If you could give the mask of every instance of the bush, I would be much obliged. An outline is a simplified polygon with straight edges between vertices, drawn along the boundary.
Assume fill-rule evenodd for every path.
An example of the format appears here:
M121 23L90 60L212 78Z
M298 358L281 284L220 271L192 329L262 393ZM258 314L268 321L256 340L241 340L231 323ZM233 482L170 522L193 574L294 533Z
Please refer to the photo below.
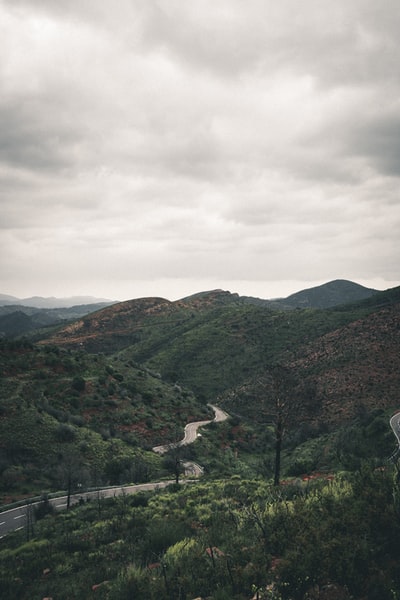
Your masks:
M143 569L135 565L131 565L121 573L116 583L113 587L113 591L114 597L120 600L130 600L133 598L144 598L149 597L149 588L148 573Z
M86 383L83 377L77 376L72 380L72 388L80 393L84 391L86 386Z
M36 520L39 520L43 518L49 514L53 514L54 512L54 508L49 501L46 495L42 500L35 508L35 516Z
M64 443L73 442L76 437L76 432L74 428L67 424L60 423L55 431L55 436L58 441Z

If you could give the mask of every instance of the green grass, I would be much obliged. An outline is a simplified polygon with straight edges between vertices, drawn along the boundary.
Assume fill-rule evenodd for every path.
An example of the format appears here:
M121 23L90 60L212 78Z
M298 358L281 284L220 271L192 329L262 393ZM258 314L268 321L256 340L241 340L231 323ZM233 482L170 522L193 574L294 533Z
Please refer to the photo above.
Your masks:
M210 412L189 390L163 382L158 375L131 362L109 357L61 350L53 347L35 347L28 344L3 341L0 345L0 468L1 475L0 497L4 503L27 494L64 487L68 471L74 464L84 482L119 483L125 481L145 481L164 472L161 461L151 450L152 446L182 437L185 422L204 419Z
M300 483L296 480L277 489L260 480L234 477L148 493L89 503L57 515L49 515L36 523L33 537L27 541L27 532L19 531L0 540L0 594L8 600L53 597L63 600L75 597L122 600L134 597L156 599L207 597L213 599L247 600L258 589L260 598L301 599L316 586L330 586L343 594L346 587L353 598L396 598L392 591L399 589L400 555L399 549L398 490L390 470L378 471L365 466L355 473L330 480L322 478Z

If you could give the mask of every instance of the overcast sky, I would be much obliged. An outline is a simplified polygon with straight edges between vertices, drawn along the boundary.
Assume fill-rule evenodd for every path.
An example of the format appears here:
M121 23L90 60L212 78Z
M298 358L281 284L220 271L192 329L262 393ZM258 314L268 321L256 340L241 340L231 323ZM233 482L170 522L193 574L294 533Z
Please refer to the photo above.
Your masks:
M400 5L398 0L139 0L0 0L0 292L21 297L91 295L121 300L146 296L160 296L173 300L195 292L217 288L265 298L281 296L334 279L347 279L382 290L400 284Z

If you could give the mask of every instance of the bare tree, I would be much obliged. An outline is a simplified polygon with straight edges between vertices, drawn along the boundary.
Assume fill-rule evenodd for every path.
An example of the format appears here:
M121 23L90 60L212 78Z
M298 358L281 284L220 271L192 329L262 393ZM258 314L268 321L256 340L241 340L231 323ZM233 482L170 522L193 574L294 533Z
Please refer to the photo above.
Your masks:
M265 370L264 374L258 377L251 383L247 386L247 394L250 390L251 395L259 400L258 420L262 423L272 425L274 429L274 447L275 451L274 464L274 485L278 486L280 482L281 462L282 445L286 433L289 426L298 420L304 404L304 398L297 380L291 369L285 366L279 365L274 365Z
M278 486L280 481L282 444L288 426L298 412L299 407L298 398L296 391L296 381L290 369L280 365L275 365L266 370L264 375L258 378L256 382L256 394L262 398L261 418L273 425L274 429L275 461L274 459L274 485Z
M82 464L82 456L73 448L68 448L67 452L59 454L59 460L56 471L56 476L62 487L66 488L67 492L67 509L69 509L71 504L71 496L81 490L82 486L86 486L89 480L89 471L85 464Z
M184 471L182 464L181 457L181 444L177 443L172 445L169 451L165 456L163 463L164 467L174 475L176 485L179 485L180 476Z
M280 482L281 458L283 443L286 434L289 428L295 425L302 425L304 421L311 420L319 409L318 400L313 382L308 381L300 382L294 370L288 366L280 364L275 364L265 368L263 373L259 373L251 379L226 394L224 398L235 407L238 412L246 415L248 419L252 420L265 427L273 426L274 452L274 485L278 486Z

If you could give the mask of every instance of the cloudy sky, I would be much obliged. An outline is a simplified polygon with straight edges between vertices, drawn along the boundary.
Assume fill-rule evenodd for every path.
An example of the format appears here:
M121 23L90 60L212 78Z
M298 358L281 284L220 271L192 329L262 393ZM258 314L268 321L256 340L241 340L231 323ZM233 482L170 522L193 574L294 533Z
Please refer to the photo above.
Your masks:
M382 290L400 284L400 3L393 0L167 0L0 0L0 292L23 297L32 295L63 296L87 294L120 300L152 295L173 299L215 287L266 298L281 296L337 278L348 279Z

